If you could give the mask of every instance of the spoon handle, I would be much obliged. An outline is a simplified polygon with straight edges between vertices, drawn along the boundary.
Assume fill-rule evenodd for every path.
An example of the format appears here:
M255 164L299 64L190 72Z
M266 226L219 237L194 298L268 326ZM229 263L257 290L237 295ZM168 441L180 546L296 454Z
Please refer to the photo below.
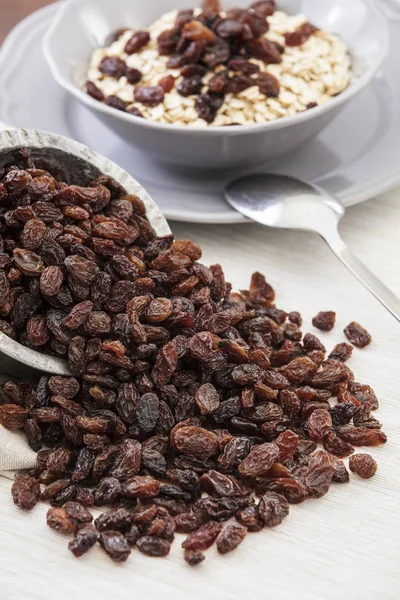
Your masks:
M342 239L337 229L324 235L326 241L334 253L350 271L381 303L400 323L400 299L373 274L349 249Z

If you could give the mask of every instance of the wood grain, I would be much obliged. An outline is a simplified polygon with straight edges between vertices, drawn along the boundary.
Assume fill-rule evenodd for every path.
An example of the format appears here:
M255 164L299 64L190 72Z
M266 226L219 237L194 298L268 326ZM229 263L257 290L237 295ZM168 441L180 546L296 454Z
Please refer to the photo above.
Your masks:
M0 7L1 16L0 17L0 44L2 43L6 35L20 20L32 12L46 5L50 4L52 0L1 0Z

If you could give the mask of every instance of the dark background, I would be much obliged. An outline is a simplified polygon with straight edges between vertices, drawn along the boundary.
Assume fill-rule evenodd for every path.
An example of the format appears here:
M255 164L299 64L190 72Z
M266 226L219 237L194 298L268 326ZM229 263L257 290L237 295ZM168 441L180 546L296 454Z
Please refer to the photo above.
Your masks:
M46 5L50 4L52 0L0 0L0 44L2 43L7 34L19 21L30 13Z

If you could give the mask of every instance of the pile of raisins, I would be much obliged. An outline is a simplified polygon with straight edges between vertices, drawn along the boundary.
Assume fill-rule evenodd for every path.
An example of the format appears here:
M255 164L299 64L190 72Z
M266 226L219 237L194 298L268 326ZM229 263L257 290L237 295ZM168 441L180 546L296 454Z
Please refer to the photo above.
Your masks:
M175 532L188 534L182 545L187 563L194 566L204 559L203 552L215 542L222 555L238 546L247 533L278 525L289 514L289 505L325 495L333 482L346 483L350 476L342 459L351 455L355 446L377 446L387 440L372 412L378 408L378 399L370 386L356 382L346 362L354 348L347 342L338 343L328 356L323 344L312 332L303 336L301 314L277 309L274 290L260 273L253 274L249 290L233 294L220 265L206 266L200 263L201 249L193 241L175 241L171 235L157 238L145 216L144 205L138 197L126 194L117 182L103 175L85 187L60 182L50 173L35 167L26 151L20 151L20 165L11 165L0 174L0 331L30 348L67 358L73 377L45 376L34 382L7 381L0 390L0 423L11 431L22 430L37 456L37 468L18 477L12 487L14 503L30 511L39 500L51 503L46 522L55 531L75 535L68 548L79 557L97 543L116 561L125 561L134 546L149 556L163 556L169 553ZM368 454L352 456L349 469L366 479L376 473L376 464ZM344 331L349 341L362 348L372 340L366 330L353 321ZM318 328L329 331L335 322L334 312L319 313L313 321ZM92 524L91 507L108 507Z
M254 58L268 64L280 64L285 47L264 37L269 28L268 19L276 10L275 0L257 0L247 9L232 9L223 14L220 0L204 0L201 13L195 16L193 9L179 11L173 28L162 32L157 39L159 55L170 56L166 67L178 70L183 79L177 86L178 93L183 96L197 96L195 107L200 118L209 123L213 122L226 94L237 94L252 86L258 86L260 91L268 97L279 97L280 87L278 79L270 73L262 72L257 64L248 60ZM175 86L175 78L169 75L160 79L158 85L150 87L136 85L132 100L152 108L163 102L165 94L170 92ZM128 68L123 59L115 56L105 56L99 66L100 73L119 80L124 75L130 84L140 84L142 73L137 69ZM92 82L88 80L86 90L88 94L114 108L139 116L143 116L139 108L113 95L108 97ZM306 42L318 29L309 23L304 23L296 31L284 34L286 46L298 46ZM151 41L147 31L136 31L125 47L125 53L129 55L140 51ZM205 86L203 80L206 73L215 73ZM116 31L116 40L127 30Z

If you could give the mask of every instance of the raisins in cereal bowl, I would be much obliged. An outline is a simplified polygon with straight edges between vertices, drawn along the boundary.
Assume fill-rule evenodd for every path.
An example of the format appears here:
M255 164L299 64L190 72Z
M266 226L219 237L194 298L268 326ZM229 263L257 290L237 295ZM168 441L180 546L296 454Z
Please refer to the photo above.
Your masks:
M161 4L122 0L79 0L75 0L60 11L46 37L45 52L56 81L85 104L128 141L165 162L198 167L233 167L260 163L294 148L322 130L349 99L366 85L381 64L387 43L387 25L379 12L372 7L366 8L363 0L353 0L362 22L356 23L344 18L345 4L342 0L324 1L324 11L315 3L305 0L295 3L285 0L253 2L249 0L188 0L186 6L167 0ZM97 21L108 24L108 35L102 39L97 30ZM360 32L367 30L377 43L368 46ZM78 79L69 67L72 62L81 66ZM70 45L71 34L80 36L82 44ZM79 18L85 8L92 18Z

